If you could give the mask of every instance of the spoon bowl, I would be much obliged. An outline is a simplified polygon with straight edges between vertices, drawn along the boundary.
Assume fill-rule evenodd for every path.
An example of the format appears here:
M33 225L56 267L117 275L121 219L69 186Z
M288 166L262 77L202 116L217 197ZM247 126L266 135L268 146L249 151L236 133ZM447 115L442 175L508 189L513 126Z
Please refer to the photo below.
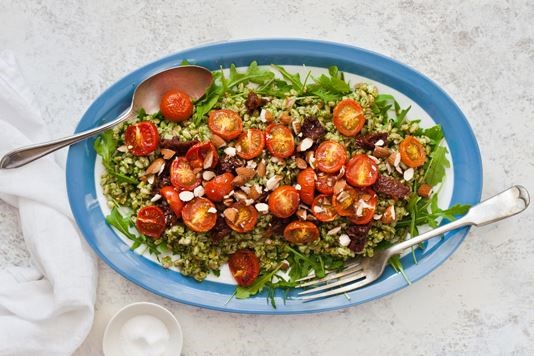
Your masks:
M135 117L137 111L142 108L150 115L159 111L160 102L163 95L170 90L181 90L190 96L192 100L196 100L203 96L214 80L211 73L208 69L200 66L189 65L184 66L174 67L154 74L141 82L136 88L133 95L131 104L128 110L118 118L112 121L95 128L70 136L39 144L23 147L12 151L6 154L0 161L0 168L5 169L20 167L59 149L73 144L107 130L123 122Z

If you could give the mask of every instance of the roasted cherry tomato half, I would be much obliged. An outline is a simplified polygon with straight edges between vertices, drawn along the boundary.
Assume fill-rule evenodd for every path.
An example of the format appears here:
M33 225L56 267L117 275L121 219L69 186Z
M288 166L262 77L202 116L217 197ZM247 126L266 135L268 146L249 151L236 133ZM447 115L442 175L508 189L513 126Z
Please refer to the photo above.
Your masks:
M183 221L188 228L196 232L206 232L210 230L215 226L217 218L217 211L215 205L208 199L199 197L201 198L195 198L186 204L182 210L182 217Z
M185 204L180 200L178 191L172 186L166 186L160 189L160 194L167 202L177 217L181 217L181 213L183 208Z
M297 177L297 182L300 186L299 192L301 201L306 204L309 205L313 204L315 185L315 181L316 175L314 170L310 168L307 168L301 171L300 171Z
M218 163L219 159L216 147L210 142L202 142L194 145L188 150L185 157L189 162L192 168L211 169L215 167Z
M320 234L319 230L316 225L311 222L305 221L294 221L287 225L284 231L284 238L288 241L292 243L301 244L305 244L316 240L319 238Z
M378 167L375 161L365 154L357 154L351 159L349 161L346 168L345 176L348 183L356 187L366 187L371 185L375 183L378 177Z
M335 126L339 132L345 136L355 136L363 127L365 123L365 117L362 108L359 103L352 99L344 99L335 106L333 113L333 121Z
M155 151L159 143L159 135L157 127L154 123L147 121L143 121L138 123L130 125L125 132L125 143L129 151L136 156L145 156Z
M187 119L192 116L193 110L193 103L191 99L188 94L179 90L174 90L165 93L162 98L160 102L160 110L164 117L169 120L178 122L183 121Z
M337 213L341 216L351 216L355 214L356 210L355 206L358 201L358 194L356 190L350 186L346 185L344 189L337 194L333 196L333 205Z
M211 131L215 134L219 136L227 141L231 140L237 137L241 134L243 126L241 117L235 112L231 110L225 109L221 109L219 110L215 110L210 112L208 122L208 126Z
M357 202L355 211L354 215L348 217L351 222L358 225L364 225L368 223L373 219L376 209L378 198L376 194L373 190L369 188L363 189L356 189L357 193Z
M231 173L224 173L220 175L207 182L204 187L205 189L205 194L211 201L216 202L221 202L224 198L224 196L228 195L233 189L232 182L235 176Z
M425 150L422 144L418 140L418 139L412 136L407 136L400 144L399 148L402 162L409 167L416 168L424 164L426 160L426 155Z
M257 222L258 217L258 213L254 206L250 205L246 205L244 202L240 201L233 204L225 210L225 220L228 226L233 230L240 233L248 232L253 230Z
M336 183L337 179L337 176L332 174L324 173L321 172L317 174L317 179L315 183L315 187L320 193L328 195L332 195L334 191L334 187Z
M145 206L140 209L137 214L136 226L140 233L155 239L159 238L165 229L165 218L164 213L159 207L153 206Z
M184 157L178 157L174 159L171 165L170 172L170 176L171 184L175 187L180 191L188 190L192 190L200 185L201 181L199 177L194 173L192 168L188 160Z
M251 128L242 133L239 137L236 144L236 150L238 156L244 159L249 160L261 155L265 145L265 140L263 131L259 130L260 129Z
M345 148L340 143L333 141L323 141L318 147L315 152L315 164L318 169L323 172L328 173L334 173L338 172L345 163L347 159L347 154Z
M295 147L294 139L292 134L290 130L287 126L280 124L270 124L266 129L266 144L267 148L272 155L279 158L285 158L290 157L294 153Z
M260 268L259 260L253 251L243 249L237 251L231 255L228 262L230 270L232 274L238 285L243 286L248 286L252 284L257 278L259 274Z
M335 220L338 216L337 212L332 203L333 196L324 194L316 196L311 206L311 210L314 216L319 220L323 222L327 222Z
M285 185L277 188L270 194L268 201L269 210L272 214L278 217L282 218L286 218L292 215L297 211L300 199L298 191L294 187Z

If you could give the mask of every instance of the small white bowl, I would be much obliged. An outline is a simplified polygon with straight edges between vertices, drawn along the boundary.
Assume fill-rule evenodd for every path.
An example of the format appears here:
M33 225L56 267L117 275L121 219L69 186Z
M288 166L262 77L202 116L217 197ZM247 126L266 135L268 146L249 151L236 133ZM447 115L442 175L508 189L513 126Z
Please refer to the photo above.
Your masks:
M141 315L149 315L158 319L165 325L169 333L169 341L165 356L171 356L180 355L183 344L183 336L180 324L173 314L165 308L157 304L146 302L140 302L127 305L121 309L111 318L106 327L103 339L103 352L105 356L126 356L123 352L121 346L120 333L123 326L127 321L134 317Z

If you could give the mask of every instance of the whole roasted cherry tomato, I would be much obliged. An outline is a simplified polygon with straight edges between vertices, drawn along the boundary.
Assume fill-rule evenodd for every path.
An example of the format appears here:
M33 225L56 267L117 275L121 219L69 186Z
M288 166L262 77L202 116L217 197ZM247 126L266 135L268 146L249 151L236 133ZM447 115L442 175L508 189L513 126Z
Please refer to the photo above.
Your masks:
M179 90L173 90L165 93L162 98L160 104L160 110L164 117L169 120L178 122L183 121L187 119L192 116L193 110L193 104L191 99L188 94Z
M205 194L211 201L216 202L221 202L224 198L224 196L228 195L233 189L232 182L234 178L234 174L226 172L220 175L207 182L204 187L205 189Z
M337 176L335 175L321 172L317 174L317 179L315 183L315 187L320 193L328 195L332 195L334 190L334 186L337 180Z
M310 168L307 168L301 171L300 171L297 177L297 182L300 186L299 192L301 201L306 204L309 205L313 204L315 185L315 179L316 175L314 170Z
M233 230L240 233L248 232L253 230L256 224L258 217L258 213L254 206L250 205L246 205L244 202L240 201L231 205L227 210L230 209L232 213L228 213L225 209L225 220L228 226Z
M231 110L225 109L218 110L214 110L210 112L208 120L208 126L213 133L221 137L227 141L231 140L237 137L241 134L243 126L241 117L235 112Z
M188 160L184 157L178 157L174 159L171 165L170 172L170 178L172 185L181 191L188 190L192 190L200 185L201 181L199 177L194 173L192 168Z
M282 218L286 218L292 215L297 211L300 199L298 191L294 187L285 185L277 188L271 193L268 200L269 210L272 214L278 217Z
M378 167L375 161L365 154L357 154L348 162L345 174L346 179L348 183L356 187L364 187L369 186L375 183L378 177Z
M167 202L177 217L181 217L181 213L183 208L185 204L180 200L178 191L172 186L166 186L160 189L160 194Z
M376 193L372 189L368 188L362 189L357 189L358 194L356 207L354 215L348 217L351 222L358 225L364 225L370 222L373 218L375 213L378 200Z
M266 129L266 146L270 153L274 156L280 158L285 158L290 157L294 153L295 147L294 139L292 134L290 130L287 126L280 124L270 124Z
M316 225L311 222L305 221L294 221L287 225L284 231L284 238L288 241L292 243L301 244L305 244L316 240L319 238L320 234L319 230Z
M347 154L345 148L340 143L333 141L323 141L315 151L315 164L318 169L323 172L328 173L333 173L338 172L345 163L347 159Z
M237 251L231 255L228 262L230 270L232 274L238 285L243 286L248 286L252 284L257 278L259 274L260 268L259 261L255 253L249 250L243 249Z
M214 168L217 164L219 159L216 147L212 143L208 141L195 144L188 150L185 157L189 162L192 168L210 169Z
M206 232L210 230L215 226L217 218L217 211L215 205L208 199L199 197L201 198L195 198L186 204L182 210L182 217L183 221L188 228L196 232Z
M409 167L416 168L424 164L426 160L426 155L425 150L423 146L418 139L412 136L407 136L400 144L399 148L402 162Z
M344 99L335 106L333 113L333 121L338 131L342 134L346 136L355 136L363 127L365 123L365 117L362 108L359 103L352 99Z
M136 226L140 233L155 239L159 238L165 229L165 218L164 213L159 207L153 206L145 206L140 209L137 214Z
M333 196L329 195L325 195L324 194L316 196L311 207L311 210L314 216L320 221L327 222L335 220L338 216L337 212L332 203Z
M159 143L159 135L157 127L154 123L147 121L143 121L138 123L130 125L125 132L125 143L129 151L136 156L145 156L155 151Z
M265 139L262 130L252 128L247 130L240 135L236 144L237 155L244 159L249 160L261 155L265 145Z

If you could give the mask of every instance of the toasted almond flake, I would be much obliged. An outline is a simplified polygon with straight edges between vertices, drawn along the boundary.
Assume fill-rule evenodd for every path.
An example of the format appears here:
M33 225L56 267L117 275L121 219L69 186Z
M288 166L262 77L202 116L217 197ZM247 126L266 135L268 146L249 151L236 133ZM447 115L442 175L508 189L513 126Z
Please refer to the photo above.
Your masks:
M205 191L203 186L199 186L195 188L193 192L195 197L200 197L204 195Z
M343 179L337 181L336 182L333 188L333 193L336 195L343 191L345 189L346 185L346 181Z
M295 158L296 167L302 170L306 169L307 168L307 164L305 160L299 157Z
M318 206L314 206L313 208L313 212L315 213L319 213L324 212L324 209Z
M238 217L238 213L237 209L236 209L232 207L225 209L223 213L225 218L226 219L232 223L235 223Z
M127 148L129 150L133 149L133 146L132 145L128 145Z
M254 202L254 200L252 199L246 199L245 202L246 205L249 206L253 204Z
M258 165L256 169L256 172L259 177L264 177L266 173L266 165L264 160L262 160Z
M346 168L345 170L345 166L342 166L337 176L337 179L341 179L345 174Z
M242 191L248 195L249 195L251 191L251 187L249 186L245 186L247 185L241 187L241 189Z
M128 147L125 145L121 145L123 146L119 146L117 149L117 151L125 153L126 152L128 152Z
M307 137L303 139L298 146L298 151L304 152L305 151L312 147L313 143L313 141L311 138Z
M174 156L176 152L174 150L162 148L160 152L165 160L168 160Z
M381 139L379 139L375 144L375 146L383 146L385 142Z
M210 207L207 212L209 213L213 213L215 214L217 213L217 209L213 207Z
M151 202L155 202L159 200L160 198L161 200L161 196L160 194L156 194L152 197Z
M394 164L392 164L396 167L400 164L401 156L399 152L396 152L395 155Z
M350 246L349 245L351 241L350 238L347 234L342 234L341 236L340 234L338 241L339 239L339 244L344 247Z
M155 180L155 175L153 174L147 176L147 181L149 184L153 184Z
M257 167L257 163L255 161L249 160L251 161L247 161L247 163L246 167L248 168L255 169Z
M256 203L255 206L256 210L261 213L267 213L269 211L268 204L264 203Z
M396 171L400 174L403 174L402 168L399 166L395 166Z
M299 137L303 137L303 135L301 131L297 136Z
M341 191L336 198L336 199L338 202L342 202L347 199L350 198L350 194L345 191Z
M287 108L291 108L294 105L296 101L296 97L285 97L283 103L284 108L289 109Z
M206 181L208 181L214 178L217 175L212 171L204 171L202 174L202 178Z
M209 150L204 160L203 164L203 168L206 169L211 168L214 159L214 155L213 151Z
M381 221L385 224L390 224L394 221L396 216L394 207L395 206L391 205L387 207L382 216Z
M260 121L265 122L267 122L266 115L267 110L263 109L262 108L259 116Z
M228 207L232 205L234 202L235 201L231 198L228 198L223 200L223 204Z
M266 183L265 191L273 190L278 187L280 180L281 182L282 176L278 175L275 175L268 179L268 180Z
M301 135L301 129L302 125L300 121L296 120L293 120L291 123L291 125L295 134L298 135L296 136ZM302 136L299 136L300 137Z
M378 158L372 155L368 155L368 157L374 161L374 162L378 164L380 162ZM375 166L371 166L374 168L375 168Z
M302 189L301 185L297 183L298 184L295 184L294 188L298 191L300 191Z
M414 176L414 169L412 168L410 168L405 171L404 172L403 177L406 181L410 181Z
M236 154L236 148L234 147L228 147L224 149L224 153L231 157L235 156Z
M238 175L231 181L232 186L237 187L239 187L245 184L249 179L246 177L242 175Z
M315 161L314 152L312 151L310 151L306 153L306 160L311 168L314 169L315 169Z
M226 144L225 140L219 136L215 134L212 134L210 138L211 143L217 148L220 148L225 146Z
M225 196L223 197L225 198L229 198L235 194L235 191L233 190L231 191Z
M339 227L336 227L332 229L327 232L327 235L331 235L329 236L335 235L341 231L341 226L337 226Z
M297 217L304 221L307 220L307 215L308 215L306 210L301 208L302 209L298 209L296 213Z
M146 175L153 174L158 174L163 171L165 164L165 160L161 158L158 158L152 162L146 170L144 174Z
M277 157L273 156L271 158L271 162L276 163L280 162L280 161Z
M239 176L243 176L246 180L247 181L251 179L256 175L256 171L254 169L245 167L238 167L237 169L236 167L236 172L238 175Z
M386 168L389 174L390 174L392 173L392 169L391 165L387 162L386 163Z
M193 192L189 191L183 191L179 193L179 197L181 201L185 202L189 202L190 201L195 197Z
M249 198L247 196L244 192L240 191L238 191L233 195L235 199L240 201L244 201Z
M374 220L380 220L382 218L382 214L375 214L373 217Z

